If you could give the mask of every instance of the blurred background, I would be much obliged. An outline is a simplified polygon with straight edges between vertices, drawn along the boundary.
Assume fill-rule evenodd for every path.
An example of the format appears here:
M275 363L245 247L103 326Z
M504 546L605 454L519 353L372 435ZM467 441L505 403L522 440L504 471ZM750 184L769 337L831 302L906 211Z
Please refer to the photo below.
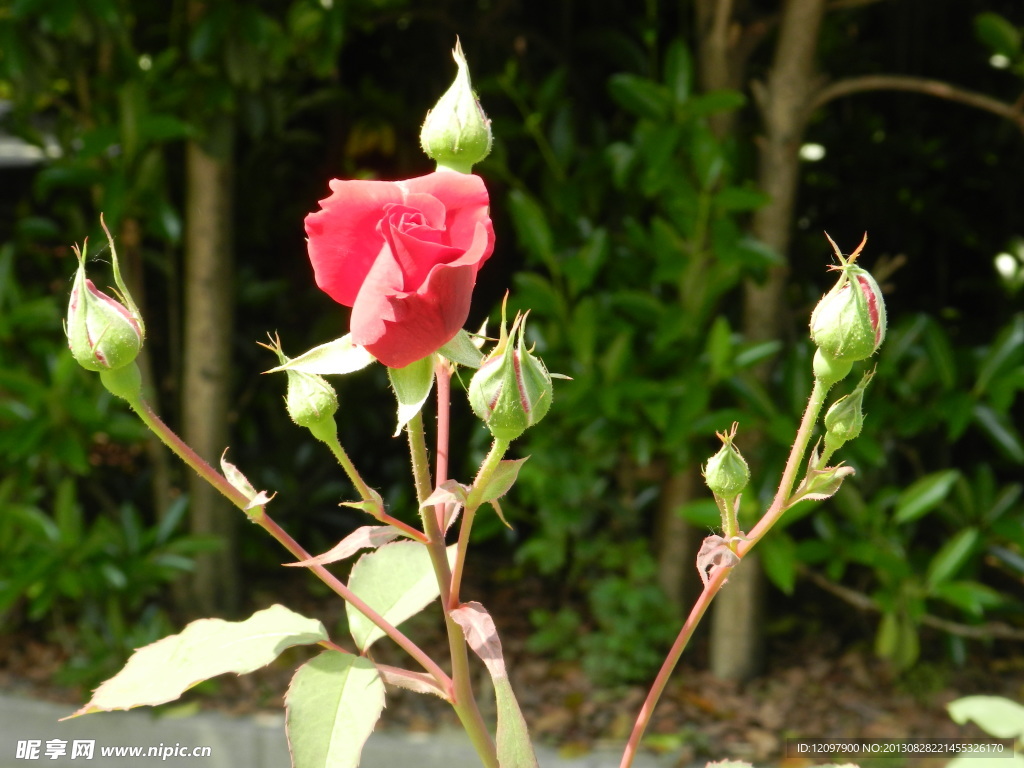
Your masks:
M210 461L225 449L258 488L278 492L270 512L311 551L322 552L364 521L338 504L354 495L334 461L283 412L284 380L259 374L276 363L256 342L277 331L291 356L347 332L347 314L314 287L301 225L334 178L403 178L433 170L418 148L418 125L455 74L450 51L459 35L496 138L493 154L476 168L490 189L498 246L481 275L469 328L494 313L507 289L513 308L531 308L531 335L550 369L565 374L548 418L513 447L529 460L505 506L512 530L482 515L476 526L475 598L509 594L513 644L543 658L576 662L590 681L609 686L650 680L699 584L693 554L719 521L699 467L719 447L713 433L739 421L739 444L755 474L742 503L748 524L770 499L810 388L808 313L834 279L826 230L847 253L868 233L863 258L886 292L890 329L866 398L866 433L839 456L858 470L833 500L794 508L759 549L758 564L735 573L688 658L726 680L745 680L765 669L766 653L812 639L823 653L860 649L895 677L914 678L927 690L979 662L1019 671L1024 630L1024 404L1024 9L1018 0L587 0L260 0L1 0L0 10L0 644L10 654L30 640L56 650L58 681L91 686L119 667L129 652L200 615L240 616L275 599L323 599L306 574L281 571L277 546L199 486L68 353L61 326L75 263L69 246L88 237L92 278L108 286L103 211L149 331L142 365L157 411ZM390 439L392 404L380 367L340 379L342 443L400 518L415 519L402 441ZM456 382L453 474L467 480L488 446L486 431L470 417Z

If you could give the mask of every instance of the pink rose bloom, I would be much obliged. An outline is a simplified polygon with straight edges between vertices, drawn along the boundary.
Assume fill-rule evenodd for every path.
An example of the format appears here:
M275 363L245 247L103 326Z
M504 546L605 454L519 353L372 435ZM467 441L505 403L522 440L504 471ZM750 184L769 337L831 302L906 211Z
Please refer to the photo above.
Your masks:
M336 301L351 308L352 342L362 346L388 367L401 368L431 354L452 339L466 322L478 270L492 253L494 242L487 190L479 176L441 170L421 177L395 182L347 180L331 180L332 196L320 201L320 209L305 218L309 254L318 286Z

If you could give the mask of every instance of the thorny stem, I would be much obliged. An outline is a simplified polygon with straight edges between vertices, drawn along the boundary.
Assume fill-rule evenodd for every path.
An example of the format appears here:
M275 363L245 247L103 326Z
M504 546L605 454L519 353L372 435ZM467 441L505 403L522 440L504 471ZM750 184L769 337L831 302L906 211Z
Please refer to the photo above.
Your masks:
M451 379L453 372L451 365L443 358L438 355L435 367L435 376L437 391L437 413L436 460L435 484L439 486L448 479L450 422L450 403ZM444 505L437 505L435 509L438 516L439 526L444 527Z
M152 432L183 461L236 506L247 514L250 520L263 528L299 560L308 560L312 556L267 515L263 504L249 510L250 499L243 493L236 489L166 425L142 397L128 399L128 403ZM452 681L428 655L406 636L358 597L343 583L320 564L309 568L329 587L337 594L350 603L390 637L434 677L445 691L452 690Z
M632 732L625 748L620 768L630 768L644 733L656 706L684 650L701 619L717 593L726 580L731 568L722 567L717 569L692 608L665 660L641 708Z
M459 594L466 556L468 551L471 531L476 512L482 504L481 496L508 449L509 441L495 438L488 454L482 463L467 499L461 522L455 564L452 570L451 583L447 605L449 610L453 610L460 605Z
M742 558L771 528L779 519L787 508L800 467L803 463L809 441L824 402L828 389L815 376L814 384L775 497L771 505L756 525L739 544L736 554Z
M467 647L462 628L449 616L449 587L452 578L443 533L434 510L420 508L420 512L427 540L426 545L438 585L443 608L452 667L452 706L486 768L498 768L495 744L479 710L472 686ZM432 492L422 414L418 413L406 425L418 502L421 506Z
M426 543L427 539L422 532L385 512L380 506L380 499L364 481L339 441L336 431L330 431L325 434L317 436L332 452L357 490L361 499L366 502L376 503L379 507L373 515L379 521L399 529L406 536L421 543Z
M639 745L656 705L696 627L731 572L732 567L718 567L713 572L709 581L691 610L661 668L640 711L624 752L619 768L627 768L631 766ZM774 500L757 525L738 542L735 552L741 560L779 519L786 509L814 427L817 421L828 389L816 377L811 394L792 447Z

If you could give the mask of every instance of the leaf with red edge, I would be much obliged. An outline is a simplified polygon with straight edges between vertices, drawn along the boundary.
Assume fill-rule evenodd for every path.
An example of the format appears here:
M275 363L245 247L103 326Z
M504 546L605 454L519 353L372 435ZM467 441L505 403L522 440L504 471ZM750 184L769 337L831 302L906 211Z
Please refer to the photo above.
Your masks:
M183 631L136 650L123 669L96 689L89 703L76 712L71 717L95 712L162 704L177 699L182 693L202 681L229 672L240 674L251 672L270 663L286 649L298 645L311 645L329 639L321 621L304 617L279 604L257 612L243 622L230 622L219 619L203 619L190 623Z
M480 603L469 602L450 612L451 618L461 626L469 646L482 660L490 673L495 690L497 713L496 749L500 768L538 768L538 764L524 719L508 679L500 641L492 618Z
M289 567L307 567L317 565L324 565L342 560L354 554L362 549L370 548L375 549L397 538L400 532L391 526L362 526L351 533L330 550L320 555L302 561L283 564Z

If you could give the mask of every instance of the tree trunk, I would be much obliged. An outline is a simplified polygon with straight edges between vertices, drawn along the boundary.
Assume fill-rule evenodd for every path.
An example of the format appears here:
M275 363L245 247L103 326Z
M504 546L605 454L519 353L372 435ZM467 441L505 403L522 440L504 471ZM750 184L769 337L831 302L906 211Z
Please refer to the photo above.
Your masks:
M764 121L764 134L760 142L759 187L771 197L769 204L755 211L752 234L785 258L788 250L799 175L799 148L805 131L808 103L814 88L814 63L825 0L788 0L782 13L773 63L766 86L755 84L755 96ZM711 669L721 679L743 680L755 674L760 667L763 636L760 620L763 577L757 556L746 558L742 566L736 569L716 600L712 618ZM781 338L786 323L784 293L788 269L785 263L772 270L764 284L746 283L743 328L746 339L756 341ZM703 24L712 38L728 29L728 23L705 11ZM728 78L730 70L723 62L712 60L712 85L723 87L713 79ZM752 456L761 436L749 432L744 435L744 450ZM702 48L711 56L720 56L724 45L712 42ZM754 373L765 382L771 374L770 365L762 365Z
M234 128L226 119L210 132L205 142L189 141L186 162L187 173L184 344L182 395L182 414L184 439L206 460L215 466L228 442L228 412L230 396L232 317L232 195ZM192 586L196 607L204 612L233 612L239 604L239 581L236 544L238 512L195 473L189 476L191 529L194 534L219 536L223 548L198 556Z
M697 489L703 487L696 466L672 471L662 483L655 525L655 541L659 583L669 602L683 616L688 605L688 586L696 582L697 574L694 556L698 547L697 538L691 525L678 514L679 508L692 499Z

